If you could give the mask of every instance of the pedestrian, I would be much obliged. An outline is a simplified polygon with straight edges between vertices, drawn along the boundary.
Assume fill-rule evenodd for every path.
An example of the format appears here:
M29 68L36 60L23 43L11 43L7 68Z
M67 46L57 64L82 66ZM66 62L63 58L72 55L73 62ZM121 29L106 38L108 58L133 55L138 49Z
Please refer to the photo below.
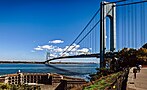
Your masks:
M135 80L136 78L137 68L135 66L133 69L134 77Z
M142 67L142 65L139 65L138 67L139 69L139 73Z

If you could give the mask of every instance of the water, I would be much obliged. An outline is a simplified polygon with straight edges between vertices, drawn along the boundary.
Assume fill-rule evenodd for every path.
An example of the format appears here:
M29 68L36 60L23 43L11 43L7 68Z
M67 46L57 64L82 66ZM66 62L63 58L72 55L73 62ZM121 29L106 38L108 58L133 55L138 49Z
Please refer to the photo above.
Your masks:
M35 73L56 73L64 75L76 77L86 79L84 80L88 80L89 76L87 75L91 74L96 73L95 67L96 68L100 65L98 64L52 64L48 65L42 64L0 64L0 75L15 73L19 70L22 72Z

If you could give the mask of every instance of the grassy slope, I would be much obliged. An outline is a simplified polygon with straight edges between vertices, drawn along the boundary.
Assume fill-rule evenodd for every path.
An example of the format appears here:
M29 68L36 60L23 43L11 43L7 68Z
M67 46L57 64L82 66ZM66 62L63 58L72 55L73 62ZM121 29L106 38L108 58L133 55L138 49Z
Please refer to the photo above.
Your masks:
M120 72L116 73L115 73L105 77L100 78L100 79L93 84L89 86L84 88L84 90L103 90L107 87L111 85L117 77L118 76L122 73Z

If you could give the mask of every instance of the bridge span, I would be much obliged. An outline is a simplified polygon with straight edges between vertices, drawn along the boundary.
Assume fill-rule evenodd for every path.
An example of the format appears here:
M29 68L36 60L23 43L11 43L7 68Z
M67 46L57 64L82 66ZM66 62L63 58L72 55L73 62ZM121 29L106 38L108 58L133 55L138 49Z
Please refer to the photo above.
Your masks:
M96 58L100 58L100 53L95 53L97 54L84 54L80 55L68 56L64 56L63 58L63 56L49 59L44 62L49 62L55 60L61 59L74 58L93 58L91 57ZM106 58L110 58L115 57L117 56L118 52L107 52L105 55Z
M100 4L99 8L86 25L81 31L78 35L69 46L66 46L66 48L63 48L63 52L59 54L52 56L65 55L70 55L68 56L62 56L50 59L47 58L45 62L49 62L53 60L71 58L92 58L90 57L100 58L100 67L102 68L106 66L104 62L105 62L105 58L113 58L117 56L117 54L116 54L118 50L122 50L124 48L136 48L136 49L142 45L147 42L147 37L146 32L147 26L146 28L147 21L146 17L147 13L145 12L147 8L147 4L147 0L135 1L127 1L125 0L125 2L121 1L115 2L110 2L102 1ZM82 55L73 55L73 53L77 53ZM92 53L90 54L82 54L84 53ZM106 52L109 51L111 52Z

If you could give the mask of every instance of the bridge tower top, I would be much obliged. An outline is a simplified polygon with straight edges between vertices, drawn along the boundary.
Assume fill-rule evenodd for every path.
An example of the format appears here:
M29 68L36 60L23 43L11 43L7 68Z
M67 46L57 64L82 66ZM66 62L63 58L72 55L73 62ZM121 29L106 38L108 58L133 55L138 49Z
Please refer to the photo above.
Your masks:
M113 52L115 50L116 46L116 12L115 3L111 3L103 1L102 3L101 1L101 5L100 18L101 22L100 23L100 67L105 67L104 60L104 56L106 48L106 17L109 17L110 21L110 51Z

